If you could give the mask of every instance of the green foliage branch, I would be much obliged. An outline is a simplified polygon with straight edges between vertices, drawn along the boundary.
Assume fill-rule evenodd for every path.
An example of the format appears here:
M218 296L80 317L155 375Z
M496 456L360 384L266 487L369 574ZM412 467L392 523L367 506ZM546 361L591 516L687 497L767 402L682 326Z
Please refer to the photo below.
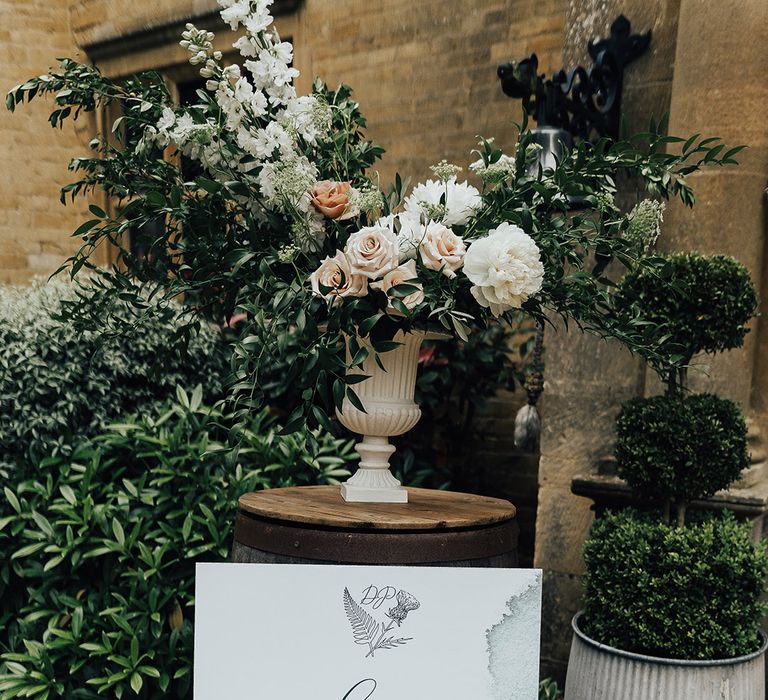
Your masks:
M407 284L331 305L311 293L304 270L316 268L324 254L332 254L365 219L330 222L323 251L304 251L290 261L281 250L293 223L285 216L263 208L252 175L233 170L228 181L209 171L188 181L178 159L162 159L146 144L146 133L172 105L169 93L157 75L145 74L120 85L95 69L65 58L57 70L11 89L6 100L10 109L46 94L57 102L51 121L55 126L84 112L120 103L123 112L112 126L113 136L94 139L92 157L75 159L70 166L82 176L62 191L63 199L102 190L116 205L108 212L91 204L92 217L73 232L83 246L65 265L73 276L85 268L101 279L99 299L70 303L65 311L76 328L104 326L108 298L136 299L145 283L157 285L159 299L169 300L184 295L195 311L188 316L226 319L236 312L246 313L248 330L235 347L236 391L246 407L263 404L262 373L282 359L293 335L302 349L290 364L286 383L299 390L300 402L287 422L287 431L309 422L330 428L330 418L345 398L357 402L348 368L362 363L368 352L354 337L368 338L376 356L397 347L392 337L399 330L437 326L465 340L472 329L483 327L485 318L461 277L450 279L438 271L420 270L426 300L412 311L401 301L414 290ZM616 317L612 298L615 282L607 267L614 260L625 270L644 265L633 242L624 236L630 219L605 201L615 190L616 174L636 178L640 187L660 198L677 197L690 206L695 199L686 177L704 166L733 164L740 147L728 149L717 139L695 136L685 139L666 135L666 119L644 133L620 142L581 143L551 168L536 167L536 147L524 121L514 151L514 173L484 185L481 211L457 233L470 243L501 222L517 225L537 243L546 272L542 291L524 303L521 309L542 324L553 314L654 357L645 325ZM328 136L316 145L299 144L325 177L348 181L363 188L372 185L366 173L384 151L364 138L365 121L346 86L333 91L316 81L312 93L331 109L332 123ZM200 89L197 103L183 110L197 124L220 124L214 138L224 152L233 152L232 136L223 127L224 116L212 93ZM148 253L138 259L126 243L127 232L145 230L151 222L160 222L159 231L147 244ZM397 210L406 195L406 185L398 175L376 216ZM107 271L95 265L94 251L107 243L118 248L118 263ZM486 166L498 163L504 154L484 139L476 154ZM581 197L587 209L574 215L568 197Z
M584 596L585 610L582 627L585 633L605 644L627 651L667 658L702 660L730 658L756 652L761 642L757 626L766 606L760 600L768 565L765 548L752 545L749 524L739 524L730 513L707 519L693 527L680 528L656 521L651 517L628 510L604 515L593 523L591 536L584 548L586 568Z
M348 475L353 443L317 433L313 437L318 449L309 449L306 431L284 436L267 412L256 413L247 425L239 425L236 451L226 444L232 420L203 405L201 388L189 394L180 389L176 401L161 411L113 425L108 432L85 441L69 456L50 457L12 479L1 478L4 495L0 500L0 699L137 697L147 699L191 696L195 562L227 560L233 529L232 505L243 492L269 487L337 482Z
M218 328L202 322L197 330L189 327L188 342L180 347L172 341L177 329L189 325L179 304L159 304L147 289L129 300L113 297L109 314L131 332L113 335L90 331L80 332L61 316L62 305L75 301L86 305L96 292L62 280L36 281L29 287L0 287L0 470L17 471L44 458L67 451L75 441L101 431L106 424L132 412L150 412L173 396L178 385L190 390L204 380L206 401L212 402L223 396L231 356Z

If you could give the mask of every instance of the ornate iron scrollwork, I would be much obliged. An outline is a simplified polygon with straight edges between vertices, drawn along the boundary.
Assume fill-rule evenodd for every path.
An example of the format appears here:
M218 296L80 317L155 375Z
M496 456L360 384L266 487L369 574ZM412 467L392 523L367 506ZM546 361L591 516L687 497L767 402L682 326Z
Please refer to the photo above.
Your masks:
M497 72L504 93L515 99L521 99L525 109L536 121L539 127L551 127L566 131L575 137L590 139L594 131L598 136L619 137L624 68L644 53L650 43L651 30L641 35L631 33L631 23L622 14L612 24L609 38L588 43L588 51L595 64L588 70L580 65L569 72L561 70L548 79L538 72L538 59L535 53L520 61L499 65Z

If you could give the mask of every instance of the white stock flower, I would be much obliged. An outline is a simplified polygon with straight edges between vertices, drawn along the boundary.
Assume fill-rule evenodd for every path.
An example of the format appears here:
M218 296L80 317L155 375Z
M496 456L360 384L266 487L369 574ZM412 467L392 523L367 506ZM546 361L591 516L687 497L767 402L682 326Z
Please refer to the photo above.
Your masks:
M416 186L405 202L405 211L439 221L447 226L466 225L470 219L482 205L482 199L478 190L466 182L458 183L454 177L445 182L429 180Z
M334 257L325 257L318 269L311 274L310 281L313 292L327 300L333 300L334 305L346 297L359 297L367 295L368 279L364 276L354 272L346 255L341 251L337 250Z
M462 267L466 251L466 247L462 238L454 234L451 229L440 223L430 222L427 226L419 245L422 263L428 269L440 271L448 278L456 278L456 270Z
M403 284L408 284L418 288L414 292L400 299L409 310L414 308L423 302L425 298L422 284L418 280L417 275L416 264L414 260L409 260L388 273L379 281L371 283L371 288L380 290L386 293L393 287ZM389 305L392 306L391 299Z
M474 286L470 290L477 302L482 306L490 309L494 316L498 317L504 312L521 306L526 300L537 293L543 285L544 267L540 258L540 251L533 239L517 226L505 222L488 232L488 235L471 243L464 259L464 273Z
M236 30L241 22L242 23L250 13L251 9L250 4L250 0L237 0L233 2L227 2L223 0L218 3L226 8L220 11L221 19L228 24L232 30Z
M377 279L382 277L397 266L399 261L398 240L393 230L385 226L372 226L365 227L350 235L345 248L345 252L352 266L352 271L356 274L361 274L371 279Z

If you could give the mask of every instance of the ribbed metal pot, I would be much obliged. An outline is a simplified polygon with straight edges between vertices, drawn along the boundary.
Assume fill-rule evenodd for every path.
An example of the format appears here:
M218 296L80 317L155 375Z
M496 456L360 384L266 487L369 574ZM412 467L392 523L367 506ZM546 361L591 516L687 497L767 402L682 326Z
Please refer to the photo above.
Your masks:
M580 612L572 620L573 636L565 688L565 700L765 700L765 655L768 639L761 631L762 643L760 649L748 655L729 659L702 661L667 659L626 652L597 642L586 636L579 628Z

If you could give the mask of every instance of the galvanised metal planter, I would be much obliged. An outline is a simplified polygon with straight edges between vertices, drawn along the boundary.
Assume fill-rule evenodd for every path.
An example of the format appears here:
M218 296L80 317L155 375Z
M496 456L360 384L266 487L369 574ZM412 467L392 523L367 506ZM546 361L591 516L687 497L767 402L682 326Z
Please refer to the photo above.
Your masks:
M626 652L597 642L586 636L578 627L582 611L572 619L573 636L565 688L565 700L765 700L765 653L768 646L768 639L761 631L762 643L758 650L748 655L729 659L699 661L661 658Z

